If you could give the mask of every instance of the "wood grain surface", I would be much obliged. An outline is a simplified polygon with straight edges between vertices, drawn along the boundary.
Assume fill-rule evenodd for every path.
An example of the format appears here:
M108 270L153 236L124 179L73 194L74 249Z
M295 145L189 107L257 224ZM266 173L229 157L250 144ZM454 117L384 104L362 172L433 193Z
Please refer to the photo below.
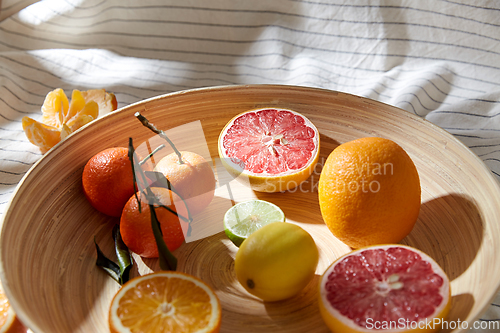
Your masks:
M133 104L97 120L80 130L48 152L23 178L5 213L0 244L1 278L12 305L24 322L36 332L108 332L108 306L119 285L95 265L96 256L94 237L105 254L113 258L112 227L118 220L104 216L93 209L82 194L81 174L86 161L99 151L112 146L126 146L131 136L138 151L146 151L157 144L154 134L140 124L133 114L139 111L160 129L166 130L180 150L194 150L212 161L220 181L212 204L193 223L193 236L174 253L179 259L179 270L198 276L215 289L223 308L221 332L329 332L320 316L317 301L317 285L320 275L339 256L349 251L348 247L334 238L322 221L317 196L317 183L322 164L333 149L341 143L364 136L380 136L394 140L406 150L417 166L422 186L422 205L419 218L413 231L402 243L417 247L435 259L450 277L452 292L452 307L448 320L473 321L484 311L498 291L500 280L500 225L498 221L500 202L500 190L496 181L480 159L447 132L420 118L402 110L379 102L339 92L293 86L255 85L206 88L168 94ZM224 171L218 162L217 143L218 135L228 120L240 112L261 107L288 108L302 113L316 125L321 135L320 159L314 174L297 189L283 193L256 193L237 182L224 178ZM299 295L286 301L265 303L248 294L237 282L233 269L237 249L226 237L222 230L222 216L233 203L252 198L268 200L282 207L289 222L298 224L311 233L320 250L320 259L315 278ZM136 263L133 274L142 274L159 269L156 259L143 260L135 255Z

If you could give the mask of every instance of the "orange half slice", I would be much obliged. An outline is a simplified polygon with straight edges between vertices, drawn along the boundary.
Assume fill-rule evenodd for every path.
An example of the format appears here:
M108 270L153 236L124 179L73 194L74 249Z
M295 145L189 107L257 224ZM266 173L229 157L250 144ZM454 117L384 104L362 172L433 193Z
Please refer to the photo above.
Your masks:
M110 331L114 333L144 332L155 333L165 332L188 333L208 333L219 332L221 319L221 310L220 303L214 291L205 283L199 279L190 275L179 272L167 271L162 271L134 278L125 283L113 298L110 308L109 319Z

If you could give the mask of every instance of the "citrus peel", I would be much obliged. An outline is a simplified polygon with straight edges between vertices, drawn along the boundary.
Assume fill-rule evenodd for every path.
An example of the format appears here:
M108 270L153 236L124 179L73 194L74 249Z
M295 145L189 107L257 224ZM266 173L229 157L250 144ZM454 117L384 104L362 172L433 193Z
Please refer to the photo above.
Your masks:
M340 145L331 152L323 166L318 185L318 196L321 213L325 223L334 236L352 248L357 248L378 244L398 243L411 232L417 220L421 205L421 189L418 171L411 158L405 150L395 142L386 138L372 137L366 137L347 142Z

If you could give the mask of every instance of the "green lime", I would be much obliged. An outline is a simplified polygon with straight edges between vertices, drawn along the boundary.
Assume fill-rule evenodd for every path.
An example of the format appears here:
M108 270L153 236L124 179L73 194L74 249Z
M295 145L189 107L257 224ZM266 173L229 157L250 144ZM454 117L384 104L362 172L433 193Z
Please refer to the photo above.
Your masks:
M229 209L224 216L224 230L229 239L238 247L248 236L265 225L275 222L285 222L285 216L282 210L275 204L262 200L250 200L244 202L238 203Z

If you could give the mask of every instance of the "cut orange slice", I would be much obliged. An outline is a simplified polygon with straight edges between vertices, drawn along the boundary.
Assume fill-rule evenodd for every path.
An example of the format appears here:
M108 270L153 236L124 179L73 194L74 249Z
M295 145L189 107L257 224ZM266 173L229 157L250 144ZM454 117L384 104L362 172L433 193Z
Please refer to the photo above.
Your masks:
M220 303L215 293L209 286L199 279L185 273L169 271L162 271L134 278L124 284L114 297L110 306L109 321L110 331L114 333L147 332L206 333L219 332L221 320L221 310Z
M3 290L0 287L0 333L19 333L23 332L23 333L27 332L27 328L20 322L10 304Z
M62 88L58 88L48 93L41 108L42 114L41 123L29 117L24 117L22 121L24 130L30 142L38 146L44 154L47 151L60 141L64 139L79 128L100 116L117 109L117 103L115 95L111 93L107 93L104 89L97 89L85 91L73 90L70 103Z

